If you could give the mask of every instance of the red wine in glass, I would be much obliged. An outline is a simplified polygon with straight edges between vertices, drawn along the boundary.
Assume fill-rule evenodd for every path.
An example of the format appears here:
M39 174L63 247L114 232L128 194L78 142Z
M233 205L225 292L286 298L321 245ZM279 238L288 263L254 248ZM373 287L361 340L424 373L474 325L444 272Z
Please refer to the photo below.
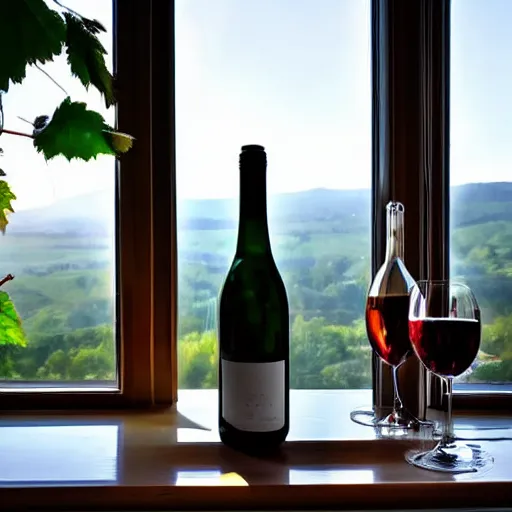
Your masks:
M466 371L477 357L480 344L481 332L480 313L476 299L471 290L464 284L448 280L417 281L411 293L409 315L409 332L411 343L416 354L425 367L445 381L447 392L447 416L444 425L442 437L437 446L430 451L412 450L406 453L406 461L423 469L453 473L459 473L481 471L492 466L493 458L477 444L461 443L454 434L452 422L452 380Z
M409 295L391 295L387 296L372 296L367 298L366 313L366 323L368 338L373 349L383 361L392 366L398 366L406 360L408 356L412 354L412 349L409 337L408 315L409 307Z
M428 369L434 373L446 377L457 377L468 369L477 356L480 344L481 326L478 319L458 318L425 318L410 321L409 328L411 341L419 358Z

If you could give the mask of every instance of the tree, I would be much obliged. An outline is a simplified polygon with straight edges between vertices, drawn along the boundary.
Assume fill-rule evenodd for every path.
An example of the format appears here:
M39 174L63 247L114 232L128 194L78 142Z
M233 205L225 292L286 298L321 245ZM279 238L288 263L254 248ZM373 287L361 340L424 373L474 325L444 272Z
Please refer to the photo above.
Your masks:
M371 385L370 364L370 348L368 344L364 327L360 321L350 326L338 325L327 325L323 318L314 318L307 321L299 314L293 322L291 333L290 363L291 367L290 385L294 388L331 388L335 389L367 387Z
M482 352L486 355L487 361L481 362L469 376L468 380L472 382L508 382L512 381L512 313L511 315L499 317L491 324L484 326L481 347Z
M206 331L201 334L198 332L189 333L179 340L178 345L178 384L180 388L188 389L213 388L217 387L217 368L218 360L217 339L215 331Z
M49 355L42 366L37 370L36 375L37 379L52 380L113 380L116 374L115 341L111 325L103 325L99 326L74 330L59 337L58 348Z

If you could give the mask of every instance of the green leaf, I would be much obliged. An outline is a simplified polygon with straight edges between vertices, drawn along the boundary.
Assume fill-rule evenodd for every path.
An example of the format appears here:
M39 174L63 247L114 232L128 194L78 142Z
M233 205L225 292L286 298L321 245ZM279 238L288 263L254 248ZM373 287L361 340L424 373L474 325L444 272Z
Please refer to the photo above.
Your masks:
M72 73L77 76L87 89L91 84L95 87L104 95L106 106L109 107L115 103L113 88L113 78L106 66L104 56L107 52L95 34L106 30L98 21L85 18L81 18L71 13L64 13L66 24L66 39L68 59Z
M133 146L134 137L128 134L120 132L114 131L105 130L105 134L111 146L117 154L124 153L128 152Z
M16 199L16 197L10 188L8 183L4 180L0 180L0 230L4 235L8 222L7 214L15 212L11 204L11 201Z
M61 154L68 159L78 158L87 161L101 154L107 154L116 155L115 151L108 142L105 131L111 130L99 113L87 109L85 103L71 101L68 96L56 109L52 118L46 126L34 131L34 145L38 151L43 153L47 160Z
M26 75L26 66L38 62L42 64L53 59L54 55L60 55L66 35L66 27L60 15L55 11L48 8L44 0L0 0L0 34L2 41L0 48L0 90L8 91L10 80L14 83L21 83Z
M0 346L5 345L9 345L26 346L26 339L20 318L8 294L4 291L0 291Z

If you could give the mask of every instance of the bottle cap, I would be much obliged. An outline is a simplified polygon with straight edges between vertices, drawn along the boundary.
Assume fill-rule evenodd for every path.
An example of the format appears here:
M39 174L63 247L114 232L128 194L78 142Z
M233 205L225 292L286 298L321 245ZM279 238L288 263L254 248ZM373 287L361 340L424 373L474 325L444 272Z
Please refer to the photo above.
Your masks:
M264 151L265 149L264 147L260 145L253 144L251 145L245 145L241 147L242 152L249 151Z
M249 169L255 170L259 169L266 170L266 153L263 146L259 145L244 145L241 149L240 158L239 162L241 167L243 166L245 169Z

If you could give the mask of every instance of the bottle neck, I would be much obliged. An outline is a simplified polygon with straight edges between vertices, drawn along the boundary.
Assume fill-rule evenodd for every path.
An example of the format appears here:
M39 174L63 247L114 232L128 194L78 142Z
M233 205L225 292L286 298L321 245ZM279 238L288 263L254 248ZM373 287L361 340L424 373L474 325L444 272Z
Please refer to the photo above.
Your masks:
M266 184L266 170L264 165L241 166L240 175L240 193L239 222L237 249L237 256L248 255L261 255L271 253L268 228L267 217Z
M387 214L387 234L386 257L386 261L399 257L403 262L405 256L404 251L404 212L396 209L388 209Z

